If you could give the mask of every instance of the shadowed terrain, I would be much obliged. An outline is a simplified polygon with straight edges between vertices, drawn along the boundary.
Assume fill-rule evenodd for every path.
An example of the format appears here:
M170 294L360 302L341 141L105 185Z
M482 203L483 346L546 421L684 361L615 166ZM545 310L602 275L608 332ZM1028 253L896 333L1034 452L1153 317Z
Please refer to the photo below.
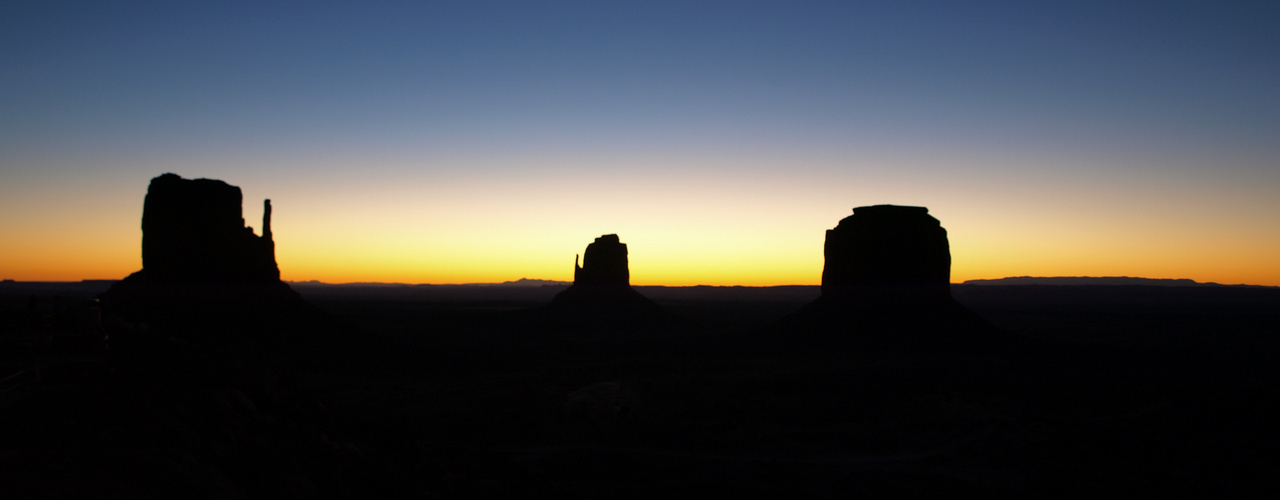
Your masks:
M814 357L770 348L756 332L812 301L818 289L674 288L656 302L688 319L672 336L640 342L585 342L529 326L522 311L548 304L553 291L540 298L404 299L341 287L301 295L370 342L395 347L385 356L351 356L344 349L310 346L280 360L200 371L120 352L89 350L73 340L84 331L84 286L0 284L4 315L3 451L6 491L33 496L98 492L245 496L374 491L447 497L542 492L574 497L717 493L822 497L856 492L877 499L975 492L983 496L1126 497L1173 493L1248 495L1270 484L1269 429L1274 421L1280 290L1270 288L952 286L955 298L998 327L1042 343L1019 359L891 359L856 355ZM295 366L309 359L331 359L331 367ZM26 305L32 294L39 299L33 315Z

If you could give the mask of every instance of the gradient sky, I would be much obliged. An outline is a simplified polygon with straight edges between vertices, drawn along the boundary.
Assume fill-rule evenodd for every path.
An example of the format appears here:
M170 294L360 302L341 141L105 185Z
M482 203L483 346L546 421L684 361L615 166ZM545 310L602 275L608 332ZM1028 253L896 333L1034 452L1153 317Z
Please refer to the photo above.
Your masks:
M459 283L535 278L570 280L573 257L600 234L617 233L629 246L633 285L818 284L824 234L857 205L925 205L950 233L954 281L1024 275L1133 276L1280 286L1280 2L955 2L523 2L77 2L9 0L0 5L0 278L27 280L116 279L141 268L141 208L148 181L161 173L221 179L244 189L246 219L257 229L263 198L272 198L278 261L285 280Z

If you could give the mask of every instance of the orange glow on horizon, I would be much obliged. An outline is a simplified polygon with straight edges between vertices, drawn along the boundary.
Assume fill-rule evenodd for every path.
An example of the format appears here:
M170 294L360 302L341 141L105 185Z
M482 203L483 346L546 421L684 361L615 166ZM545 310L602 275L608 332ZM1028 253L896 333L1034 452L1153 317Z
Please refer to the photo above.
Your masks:
M493 283L517 280L521 278L572 281L572 256L559 258L553 265L531 266L506 265L483 267L456 262L452 265L412 266L400 267L395 260L385 260L381 266L357 263L338 266L322 261L290 260L278 255L283 279L290 281L318 281L328 283L381 282L390 283L431 284ZM985 261L958 262L954 250L951 282L1019 276L1091 276L1095 277L1122 276L1165 279L1191 279L1199 282L1280 286L1280 272L1255 269L1245 259L1232 266L1200 269L1154 262L1145 265L1125 262L1102 262L1034 263L1025 258L1005 258L1001 256ZM746 273L735 267L702 268L653 266L631 260L631 284L641 286L755 286L816 285L820 283L822 266L820 258L782 268L753 267L754 273ZM49 251L23 259L15 259L13 253L6 257L4 273L0 278L21 281L79 281L89 279L120 279L140 269L140 259L135 256L104 256L90 261L71 251Z
M475 240L442 240L366 228L366 233L338 241L326 232L303 231L307 225L276 224L277 256L283 278L290 281L431 283L435 284L504 282L521 278L572 281L574 254L581 254L590 241L606 231L589 233L565 227L555 231L515 233L524 239L506 239L504 230L462 232ZM952 257L952 282L1019 276L1127 276L1153 278L1186 278L1201 282L1280 286L1280 267L1272 258L1280 244L1245 246L1216 245L1212 239L1201 241L1180 239L1177 233L1158 238L1151 233L1126 238L1120 230L1104 233L1104 240L1064 237L1049 230L1030 232L1022 228L1019 240L1006 235L1017 231L1002 225L968 227L960 220L948 225ZM786 237L772 238L754 231L721 234L693 231L684 233L658 225L639 225L617 232L629 246L632 283L636 285L692 286L696 285L733 286L817 285L821 280L823 228L792 227L779 229ZM119 279L141 268L139 229L123 236L105 226L74 237L59 232L26 227L28 238L9 238L0 243L0 278L21 281L77 281L85 279Z
M856 169L876 167L859 163L831 165L831 179L793 176L748 158L727 167L728 160L641 158L622 166L638 170L652 162L664 165L663 175L622 177L588 169L592 157L549 175L551 159L529 160L528 171L495 180L479 178L438 179L410 173L396 183L326 169L307 186L275 178L245 179L210 174L244 186L244 219L256 228L264 196L274 200L273 227L282 277L290 281L437 283L503 282L523 278L571 281L574 257L599 235L616 233L628 247L633 285L706 286L818 285L822 275L824 234L856 206L885 203L927 206L948 232L952 256L952 282L1018 276L1123 276L1191 279L1202 282L1280 286L1280 233L1265 230L1277 204L1263 182L1232 197L1210 191L1189 191L1170 198L1163 193L1114 189L1114 196L1084 196L1100 188L1067 180L1044 190L1016 189L997 176L976 177L959 182L865 178ZM0 235L0 279L27 281L76 281L84 279L120 279L141 268L139 218L146 183L126 182L68 194L58 186L17 179L1 202ZM920 167L900 162L892 167L908 170ZM807 159L826 169L825 159Z

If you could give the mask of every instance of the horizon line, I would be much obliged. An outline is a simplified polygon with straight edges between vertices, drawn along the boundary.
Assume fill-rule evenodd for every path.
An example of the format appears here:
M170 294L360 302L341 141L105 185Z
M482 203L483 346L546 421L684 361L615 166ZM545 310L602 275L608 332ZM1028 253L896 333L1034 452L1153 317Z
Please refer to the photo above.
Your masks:
M525 282L540 282L544 284L528 286L564 286L573 285L572 281L531 278L523 278L499 282L430 283L384 282L376 281L326 282L318 280L280 280L288 284L313 284L335 286L373 285L432 286L488 286L514 284ZM1135 276L1034 276L1023 275L995 278L978 278L957 282L950 282L951 286L982 282L1016 279L1122 279L1145 280L1157 282L1186 282L1191 285L1241 286L1273 288L1280 288L1280 286L1243 283L1200 282L1189 278L1154 278ZM746 285L736 284L714 285L705 284L689 285L632 284L629 286L650 287L689 288L697 287L752 288L801 287L821 287L820 283L814 284ZM117 282L125 278L85 279L71 281L65 280L19 280L3 278L0 283L70 283Z

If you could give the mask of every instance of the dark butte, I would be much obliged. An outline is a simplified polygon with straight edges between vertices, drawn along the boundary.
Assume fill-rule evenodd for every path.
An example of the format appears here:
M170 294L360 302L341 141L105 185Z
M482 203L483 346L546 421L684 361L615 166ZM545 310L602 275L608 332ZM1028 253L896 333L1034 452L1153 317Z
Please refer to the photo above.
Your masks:
M618 319L631 320L652 317L662 312L659 306L632 288L629 283L629 275L627 247L615 233L596 238L586 249L581 265L575 262L575 279L573 285L555 296L548 308L550 312L560 320L593 324L617 324Z
M251 283L268 283L278 281L280 275L274 253L274 244L270 230L271 200L264 200L263 236L256 235L242 217L242 196L240 188L219 180L205 179L188 180L170 173L152 179L145 199L142 224L143 234L143 268L147 273L163 279L205 281L227 281Z
M574 284L594 286L600 285L607 286L629 286L629 272L627 252L627 246L621 242L617 234L608 234L597 238L587 247L581 267L575 261L575 273Z
M877 205L857 208L826 234L824 267L820 297L784 321L784 327L803 332L826 332L810 341L840 340L847 333L853 338L897 345L904 342L919 346L943 347L951 342L988 338L993 329L983 320L953 299L950 292L950 255L946 232L925 207ZM960 332L981 334L955 336Z
M263 233L260 237L244 224L241 188L213 179L185 179L167 172L151 180L143 207L143 269L115 284L100 297L107 311L141 321L164 317L171 321L190 322L216 318L221 321L235 322L250 315L260 317L284 304L300 303L298 295L280 280L270 222L271 210L270 200L264 200Z
M929 215L927 208L889 205L878 205L855 208L854 215L842 219L835 228L827 231L824 251L825 263L822 279L822 296L840 300L942 300L950 298L950 256L947 235L937 219Z

